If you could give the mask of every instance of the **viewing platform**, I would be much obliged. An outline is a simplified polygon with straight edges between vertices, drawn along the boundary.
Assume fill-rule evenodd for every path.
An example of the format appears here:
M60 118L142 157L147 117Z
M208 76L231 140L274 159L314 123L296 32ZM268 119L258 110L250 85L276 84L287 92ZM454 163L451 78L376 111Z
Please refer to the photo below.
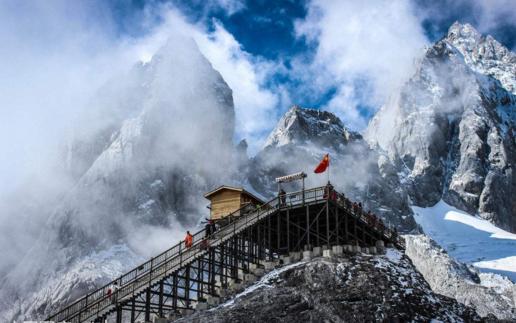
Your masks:
M334 190L331 185L281 194L262 205L260 199L242 190L230 187L225 194L241 207L224 216L217 211L216 229L208 235L205 228L193 234L192 247L187 247L183 241L107 284L77 300L45 320L59 322L104 322L108 318L121 322L151 321L151 317L163 318L163 323L168 318L186 315L192 311L214 306L230 293L238 290L243 282L251 282L268 270L277 265L314 257L351 252L382 253L386 246L404 249L404 243L395 230L386 227L381 220L367 213L340 193ZM241 204L241 200L236 197L245 193L246 202ZM232 189L240 194L226 194Z

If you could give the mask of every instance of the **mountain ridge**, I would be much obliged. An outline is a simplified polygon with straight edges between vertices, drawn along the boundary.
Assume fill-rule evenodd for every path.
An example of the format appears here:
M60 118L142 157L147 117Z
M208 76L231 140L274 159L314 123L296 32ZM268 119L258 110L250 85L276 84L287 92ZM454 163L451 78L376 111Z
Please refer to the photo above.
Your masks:
M364 136L372 146L376 146L385 151L407 184L407 190L413 204L420 206L431 206L443 198L446 202L470 213L475 213L510 231L516 231L516 203L510 199L516 190L516 180L514 174L516 143L514 138L516 98L510 90L516 79L510 72L516 69L515 55L491 38L483 37L469 25L454 24L450 29L449 34L428 49L417 70L397 95L384 105L370 122ZM500 57L510 65L503 69L499 60L493 63L492 57ZM486 61L482 59L482 53L488 53Z

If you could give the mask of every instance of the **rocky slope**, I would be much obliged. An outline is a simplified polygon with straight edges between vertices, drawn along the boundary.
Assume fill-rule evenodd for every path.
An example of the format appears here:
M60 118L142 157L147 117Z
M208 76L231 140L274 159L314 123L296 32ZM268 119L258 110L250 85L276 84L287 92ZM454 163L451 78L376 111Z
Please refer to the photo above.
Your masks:
M41 232L40 239L1 282L0 297L0 321L6 322L15 319L42 317L96 285L103 283L127 270L137 262L176 242L174 231L183 232L182 226L194 225L205 212L202 194L232 175L234 116L232 92L220 75L202 55L191 40L171 39L146 65L138 64L128 74L116 79L100 92L88 120L100 112L104 117L97 123L84 122L78 129L66 152L67 167L77 183L61 200Z
M516 148L515 134L516 120L516 56L490 36L482 36L472 26L455 23L444 38L430 48L418 64L416 72L391 101L382 108L370 123L365 135L371 144L385 151L395 166L415 206L431 206L443 198L446 202L470 213L477 213L482 217L509 231L516 232L516 201L513 197L516 192L515 158Z
M330 180L339 191L349 195L352 199L360 201L368 208L372 210L389 222L398 226L401 230L408 231L412 230L416 227L407 203L408 199L389 160L371 149L358 133L348 130L340 119L330 112L309 109L293 106L281 119L269 136L264 147L250 162L248 173L249 182L257 191L269 196L277 195L277 187L274 181L275 177L297 172L303 171L309 175L306 181L306 187L312 187L325 185L327 178L326 174L314 175L313 170L325 153L330 153ZM288 189L295 190L301 187L290 185Z
M177 322L368 322L387 321L391 322L428 321L433 319L445 322L478 322L482 321L472 308L459 304L455 300L434 293L421 275L414 267L408 258L394 249L388 249L387 256L349 255L336 259L317 258L311 261L294 264L281 268L266 275L256 284L250 287L233 299L211 310L198 312Z
M456 299L460 303L474 307L479 315L484 316L491 314L495 315L498 319L511 320L516 320L516 285L506 278L492 273L478 273L471 268L454 260L446 252L427 236L423 235L404 235L406 243L406 254L412 261L417 269L429 284L434 292Z

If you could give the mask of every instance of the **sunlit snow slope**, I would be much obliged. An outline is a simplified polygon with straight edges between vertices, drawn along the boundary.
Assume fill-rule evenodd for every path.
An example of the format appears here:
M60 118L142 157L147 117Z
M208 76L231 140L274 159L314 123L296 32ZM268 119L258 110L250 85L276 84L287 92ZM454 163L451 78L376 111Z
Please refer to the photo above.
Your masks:
M412 207L416 220L423 228L426 233L448 251L448 253L460 261L472 264L481 271L497 273L508 276L511 280L516 281L516 235L503 230L485 220L474 217L447 204L441 200L435 206L426 208Z

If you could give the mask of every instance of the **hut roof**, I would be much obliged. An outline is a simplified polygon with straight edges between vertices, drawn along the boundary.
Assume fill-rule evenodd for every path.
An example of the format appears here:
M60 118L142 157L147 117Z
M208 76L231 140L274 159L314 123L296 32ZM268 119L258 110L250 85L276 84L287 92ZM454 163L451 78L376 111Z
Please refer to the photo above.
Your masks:
M250 192L241 187L235 187L224 185L222 185L217 188L205 194L204 193L204 197L208 199L213 195L222 190L230 190L240 192L248 195L260 202L264 204L264 202L263 198L261 198Z

